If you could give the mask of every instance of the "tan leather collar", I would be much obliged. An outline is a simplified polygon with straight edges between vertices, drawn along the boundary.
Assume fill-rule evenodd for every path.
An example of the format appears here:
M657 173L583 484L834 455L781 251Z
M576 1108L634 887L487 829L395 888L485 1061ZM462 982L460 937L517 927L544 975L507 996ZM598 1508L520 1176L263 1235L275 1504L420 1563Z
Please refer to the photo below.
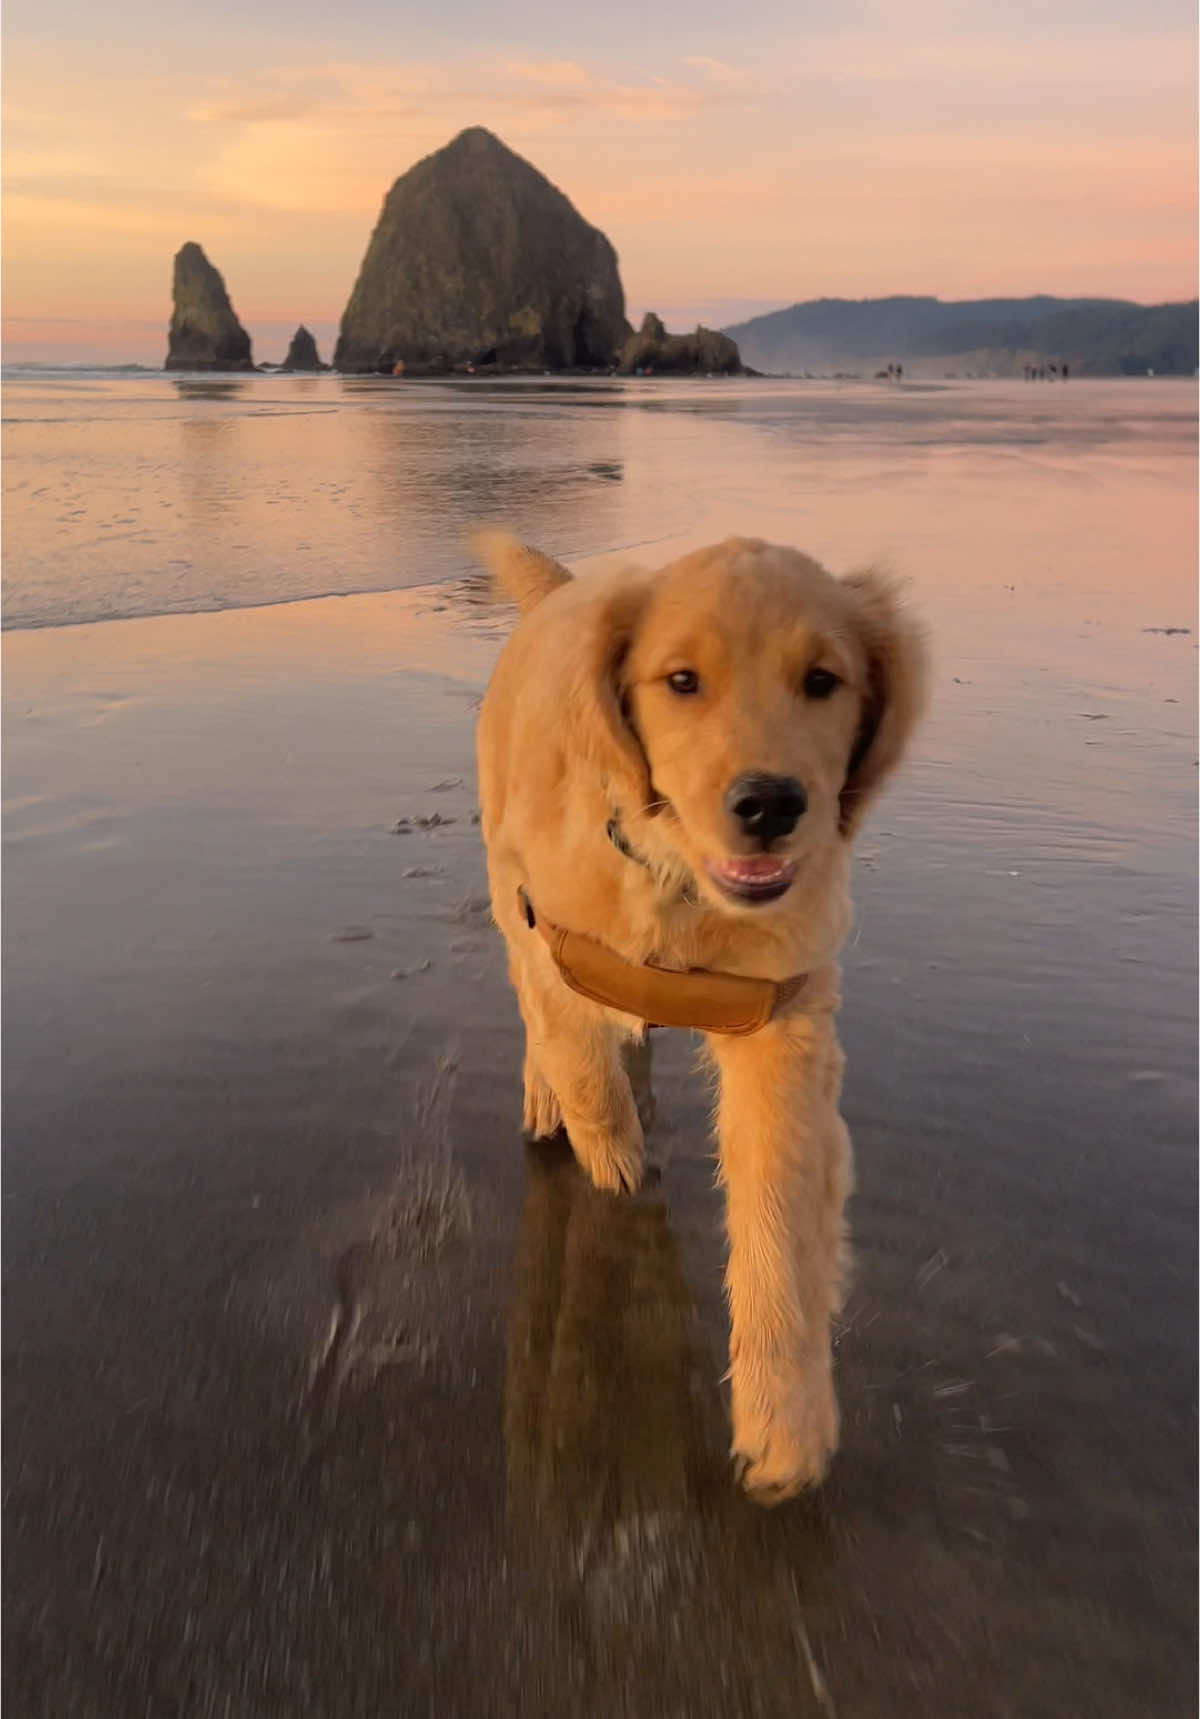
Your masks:
M566 985L587 998L645 1021L648 1025L678 1027L710 1033L741 1035L753 1034L785 1010L805 986L809 975L801 973L779 982L701 969L678 971L630 963L597 940L565 929L536 915L525 889L518 889L519 902L528 926L537 930L546 943Z

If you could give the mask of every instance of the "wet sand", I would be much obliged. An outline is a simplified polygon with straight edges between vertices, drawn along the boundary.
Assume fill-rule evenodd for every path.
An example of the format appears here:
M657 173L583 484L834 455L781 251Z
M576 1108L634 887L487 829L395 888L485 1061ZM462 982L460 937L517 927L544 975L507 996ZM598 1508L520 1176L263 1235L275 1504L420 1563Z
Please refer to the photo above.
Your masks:
M455 589L12 634L6 641L5 1692L20 1715L864 1715L1180 1715L1194 1711L1195 1208L1192 637L1142 630L1177 623L1183 586L1011 593L995 566L967 601L936 580L923 597L939 632L938 702L919 756L863 836L843 1023L859 1188L851 1210L858 1270L836 1351L844 1446L822 1493L767 1514L740 1497L727 1474L720 1226L702 1092L682 1035L655 1035L657 1181L630 1204L593 1194L563 1152L519 1139L520 1029L484 900L473 781L472 720L502 624Z

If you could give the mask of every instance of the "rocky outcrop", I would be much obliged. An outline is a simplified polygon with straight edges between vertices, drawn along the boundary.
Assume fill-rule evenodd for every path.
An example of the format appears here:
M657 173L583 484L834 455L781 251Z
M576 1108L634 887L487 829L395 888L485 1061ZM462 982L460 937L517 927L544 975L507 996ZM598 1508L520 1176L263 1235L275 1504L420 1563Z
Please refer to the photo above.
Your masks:
M166 370L209 371L245 371L254 369L250 337L236 317L222 277L197 243L189 242L183 245L174 258L173 310L169 331L169 347L165 365Z
M483 128L471 128L395 182L386 199L341 324L333 365L340 371L415 374L473 368L532 370L611 367L629 333L614 248L541 173Z
M300 325L293 336L283 363L280 369L285 372L313 372L326 370L330 367L321 362L315 337L304 325Z
M734 341L724 334L699 326L689 335L668 335L660 318L651 312L644 317L640 330L629 338L622 348L618 368L623 375L651 372L669 374L744 374L738 347Z

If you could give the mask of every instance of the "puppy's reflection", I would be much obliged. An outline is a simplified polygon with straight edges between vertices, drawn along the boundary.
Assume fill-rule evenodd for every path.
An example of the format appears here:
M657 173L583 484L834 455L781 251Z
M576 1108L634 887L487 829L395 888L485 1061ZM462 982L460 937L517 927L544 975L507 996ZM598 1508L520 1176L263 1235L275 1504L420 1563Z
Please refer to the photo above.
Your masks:
M572 1666L573 1687L545 1700L539 1711L618 1713L758 1713L769 1719L816 1719L832 1710L809 1632L830 1560L823 1529L793 1505L787 1512L764 1514L731 1483L715 1361L708 1361L661 1191L651 1185L629 1201L594 1191L562 1138L532 1146L508 1338L505 1420L510 1535L524 1587L526 1628L550 1631L545 1663Z
M529 1177L518 1256L516 1293L508 1331L506 1437L510 1510L514 1527L536 1535L540 1544L565 1538L575 1553L598 1548L621 1524L688 1513L726 1479L715 1379L704 1364L696 1334L694 1312L661 1192L651 1185L630 1202L597 1192L579 1169L564 1138L529 1147Z

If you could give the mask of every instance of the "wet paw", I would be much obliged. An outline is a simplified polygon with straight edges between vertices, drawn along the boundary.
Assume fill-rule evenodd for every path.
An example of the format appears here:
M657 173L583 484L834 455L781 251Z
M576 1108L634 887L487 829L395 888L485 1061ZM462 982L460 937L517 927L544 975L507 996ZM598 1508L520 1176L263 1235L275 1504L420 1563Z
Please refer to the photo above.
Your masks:
M544 1078L535 1070L527 1067L525 1074L523 1118L523 1129L526 1135L534 1139L550 1139L562 1128L562 1115L558 1099Z
M770 1507L822 1482L838 1444L838 1410L830 1379L794 1382L781 1403L735 1407L734 1436L731 1454L737 1480L756 1502Z
M568 1131L576 1158L597 1189L616 1194L633 1194L640 1188L645 1172L644 1147L639 1127L636 1136L624 1140L616 1139L598 1129Z

